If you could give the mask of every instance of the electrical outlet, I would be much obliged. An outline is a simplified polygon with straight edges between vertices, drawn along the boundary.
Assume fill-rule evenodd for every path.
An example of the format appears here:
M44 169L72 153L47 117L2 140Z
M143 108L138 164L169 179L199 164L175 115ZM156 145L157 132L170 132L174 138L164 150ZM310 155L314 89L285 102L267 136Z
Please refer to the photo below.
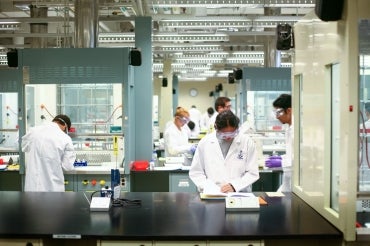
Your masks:
M121 177L120 182L121 187L124 188L126 187L126 181L125 177Z

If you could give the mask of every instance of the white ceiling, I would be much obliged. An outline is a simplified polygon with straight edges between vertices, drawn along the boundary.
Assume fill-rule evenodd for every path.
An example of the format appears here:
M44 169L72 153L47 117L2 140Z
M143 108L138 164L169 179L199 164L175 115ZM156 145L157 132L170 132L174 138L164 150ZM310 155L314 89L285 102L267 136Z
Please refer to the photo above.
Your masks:
M233 68L248 66L290 66L291 56L294 50L281 52L276 50L276 41L275 37L276 27L279 23L292 25L304 15L314 8L315 0L101 0L97 0L99 8L99 25L97 47L134 47L134 16L151 16L153 21L153 71L155 77L161 77L164 59L171 58L173 71L178 75L180 81L196 80L200 81L213 79L220 76L226 78ZM0 47L5 54L8 48L27 48L42 44L41 48L52 47L74 47L74 31L75 1L69 0L0 0ZM40 17L30 17L30 5L47 10L47 15ZM48 23L45 31L31 32L30 23ZM6 66L6 60L3 55L0 61Z

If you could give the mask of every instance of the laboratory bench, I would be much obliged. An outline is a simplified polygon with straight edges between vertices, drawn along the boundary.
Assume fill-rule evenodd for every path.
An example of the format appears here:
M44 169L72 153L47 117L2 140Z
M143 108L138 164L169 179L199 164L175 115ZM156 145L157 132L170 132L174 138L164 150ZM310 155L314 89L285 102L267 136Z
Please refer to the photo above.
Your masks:
M70 245L103 245L107 246L118 245L244 245L262 246L281 245L324 245L328 246L340 245L343 237L341 232L296 195L287 192L284 197L270 197L263 193L255 193L266 201L268 205L261 205L260 210L252 212L233 212L225 211L225 199L215 200L201 200L198 193L156 192L121 192L121 198L133 202L123 207L111 207L109 211L101 212L91 212L89 208L88 196L82 192L30 192L0 191L0 197L2 201L0 213L0 243L24 242L23 245L31 241L35 245L62 245L66 241L71 241Z
M158 170L138 171L130 170L130 181L131 191L136 192L196 192L197 190L195 185L189 177L189 170ZM281 183L282 177L282 172L283 172L281 168L270 168L268 169L261 169L259 172L260 177L252 186L252 191L276 191L279 187Z
M66 191L70 191L79 192L81 191L86 192L91 192L102 189L107 186L110 187L111 185L111 169L115 169L115 166L103 165L98 166L85 166L77 167L72 171L64 171L65 183L65 187ZM124 174L124 168L118 168L120 172L121 180L121 188L125 191L129 191L129 176Z
M87 166L83 167L77 167L72 171L64 171L65 185L65 190L77 192L81 191L88 192L92 192L111 185L111 171L112 167L108 166ZM5 170L0 170L0 191L23 191L23 186L24 174L20 174L18 170ZM121 178L121 189L124 191L129 191L130 183L129 175L124 174L124 168L118 168L120 172Z

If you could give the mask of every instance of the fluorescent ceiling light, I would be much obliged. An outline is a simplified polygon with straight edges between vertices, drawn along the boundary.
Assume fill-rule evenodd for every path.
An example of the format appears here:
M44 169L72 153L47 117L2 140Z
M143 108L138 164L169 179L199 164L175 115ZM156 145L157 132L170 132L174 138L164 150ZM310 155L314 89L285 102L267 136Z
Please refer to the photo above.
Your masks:
M265 0L227 0L229 1L221 0L201 0L203 1L195 0L186 0L188 1L180 0L163 0L157 1L152 3L152 6L156 8L161 7L176 7L180 6L185 7L255 7L253 8L260 7L273 7L271 6L278 7L315 7L315 0L304 0L306 1L298 0L292 0L288 1L284 0L276 0L267 2L267 4Z

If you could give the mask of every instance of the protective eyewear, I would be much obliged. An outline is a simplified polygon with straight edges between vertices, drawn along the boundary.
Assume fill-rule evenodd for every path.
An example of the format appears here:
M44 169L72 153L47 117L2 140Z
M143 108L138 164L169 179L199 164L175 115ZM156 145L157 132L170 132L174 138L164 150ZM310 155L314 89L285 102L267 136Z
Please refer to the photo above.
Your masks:
M66 122L61 118L56 118L63 123L65 127L65 131L64 131L67 135L68 133L68 126Z
M178 116L178 120L179 118L180 120L183 124L187 124L190 120L190 119L186 117L182 117Z
M238 135L239 131L238 129L232 132L225 132L217 131L216 134L218 139L226 140L228 139L232 139L236 137Z
M282 108L274 110L273 111L274 115L278 118L284 114L284 109Z

